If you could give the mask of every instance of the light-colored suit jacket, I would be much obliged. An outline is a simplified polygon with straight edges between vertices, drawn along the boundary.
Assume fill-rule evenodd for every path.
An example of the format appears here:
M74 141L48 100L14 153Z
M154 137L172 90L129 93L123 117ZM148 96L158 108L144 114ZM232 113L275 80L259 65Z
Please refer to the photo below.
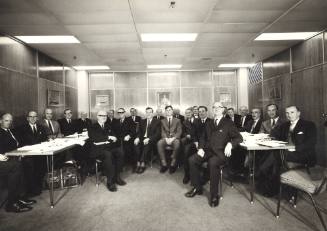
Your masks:
M262 122L260 130L260 133L264 133L269 134L272 136L276 135L275 134L275 132L277 132L281 124L285 122L285 120L279 117L279 118L275 124L273 128L271 124L271 119L266 120Z
M53 129L53 134L51 133L50 128L48 124L47 120L43 119L40 123L44 128L47 136L49 137L50 136L59 137L64 136L61 133L60 126L58 122L54 120L51 120Z
M182 125L179 119L172 117L171 123L170 126L169 126L167 118L162 119L161 122L161 138L169 138L174 137L178 139L180 139L180 138L182 134Z

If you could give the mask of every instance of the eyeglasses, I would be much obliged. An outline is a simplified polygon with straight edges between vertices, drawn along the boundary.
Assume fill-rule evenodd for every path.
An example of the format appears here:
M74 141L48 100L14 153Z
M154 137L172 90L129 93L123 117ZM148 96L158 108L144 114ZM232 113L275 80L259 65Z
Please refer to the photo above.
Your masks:
M216 109L225 108L222 106L214 106L211 108Z
M27 116L30 118L37 118L39 116Z
M98 117L107 117L107 115L98 115Z
M120 111L116 113L121 114L126 113L123 111Z

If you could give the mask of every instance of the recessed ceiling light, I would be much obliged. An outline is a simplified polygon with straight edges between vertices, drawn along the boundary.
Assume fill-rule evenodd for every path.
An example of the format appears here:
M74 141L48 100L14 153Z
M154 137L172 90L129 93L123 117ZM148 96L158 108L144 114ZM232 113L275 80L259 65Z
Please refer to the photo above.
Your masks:
M71 68L64 66L65 67L61 66L39 66L39 71L58 71L67 70L71 70Z
M178 64L168 64L164 65L147 65L147 68L150 69L177 69L182 67L182 65Z
M196 33L144 33L140 35L143 42L167 42L186 41L195 41L197 37L198 34Z
M256 64L244 63L241 63L237 64L221 64L217 67L222 68L238 68L247 67L251 67L255 65Z
M294 32L290 33L263 33L256 38L254 39L258 41L262 41L267 40L265 41L274 40L305 40L317 34L319 32Z
M26 43L31 44L48 44L65 43L80 43L80 42L76 37L72 36L14 36L18 39Z
M74 69L79 70L108 70L110 69L109 66L73 66Z
M235 74L235 71L222 71L218 72L213 72L213 75L217 76L220 75L230 75Z

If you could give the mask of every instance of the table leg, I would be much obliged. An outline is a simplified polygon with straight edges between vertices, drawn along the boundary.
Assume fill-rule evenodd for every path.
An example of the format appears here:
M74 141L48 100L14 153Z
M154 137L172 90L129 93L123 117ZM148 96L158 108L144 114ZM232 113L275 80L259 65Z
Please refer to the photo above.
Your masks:
M53 155L51 155L51 179L49 191L50 193L50 205L52 209L54 206L54 187L53 189L54 183L54 166Z
M249 172L250 194L250 203L252 204L254 203L254 199L255 183L255 150L251 151L253 152L249 151L249 161L250 159L249 168Z

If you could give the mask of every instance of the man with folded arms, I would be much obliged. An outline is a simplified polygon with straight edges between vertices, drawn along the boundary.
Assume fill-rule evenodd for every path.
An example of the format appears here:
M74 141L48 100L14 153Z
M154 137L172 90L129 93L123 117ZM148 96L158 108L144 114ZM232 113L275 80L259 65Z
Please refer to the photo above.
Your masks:
M23 169L20 161L13 158L10 158L5 155L6 152L9 152L18 148L19 144L14 134L10 129L13 119L11 114L7 113L0 116L0 126L1 124L0 133L0 177L6 176L8 180L8 196L7 203L5 209L8 212L13 212L18 213L28 211L32 209L31 205L37 202L34 200L30 200L25 197L20 197L24 190L22 182L23 180Z
M147 107L146 110L146 119L141 120L139 129L138 134L135 140L134 141L135 148L137 156L137 160L136 173L140 174L144 172L145 168L145 161L148 156L153 152L159 139L160 139L160 128L161 124L159 120L153 118L153 110L151 107Z
M165 153L165 149L167 146L171 146L172 148L171 162L170 164L169 173L171 174L175 172L177 168L177 159L179 151L180 144L180 140L182 133L182 125L179 119L173 117L173 110L172 106L169 105L165 107L166 114L166 118L162 119L161 122L161 138L157 144L158 151L161 161L161 166L160 173L165 173L168 169L168 167Z
M223 117L224 107L221 102L215 102L213 105L213 109L214 119L206 124L205 131L200 140L198 152L189 158L190 172L192 189L184 195L187 197L192 197L202 194L202 187L200 177L201 166L203 162L207 161L210 174L210 193L209 204L212 208L218 206L219 202L218 190L219 178L219 167L225 163L227 158L231 156L232 149L242 142L242 137L234 124L230 119Z
M122 170L124 157L119 144L116 136L111 126L106 122L107 118L107 112L102 110L97 113L97 122L92 125L89 129L89 133L88 133L91 144L92 142L91 151L91 157L98 158L102 159L104 172L107 177L107 187L109 191L113 192L117 191L116 184L123 186L127 183L121 179L120 174Z

